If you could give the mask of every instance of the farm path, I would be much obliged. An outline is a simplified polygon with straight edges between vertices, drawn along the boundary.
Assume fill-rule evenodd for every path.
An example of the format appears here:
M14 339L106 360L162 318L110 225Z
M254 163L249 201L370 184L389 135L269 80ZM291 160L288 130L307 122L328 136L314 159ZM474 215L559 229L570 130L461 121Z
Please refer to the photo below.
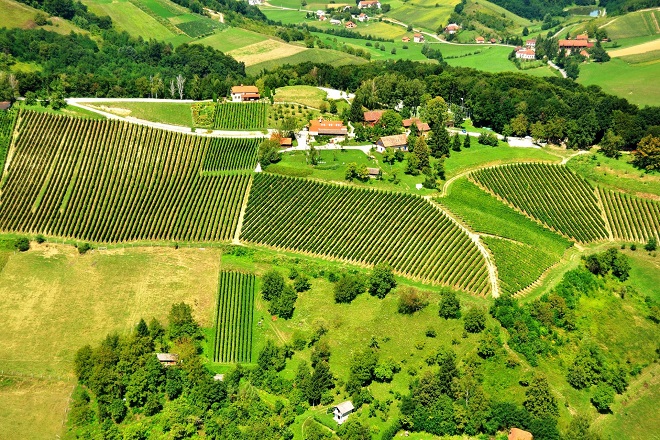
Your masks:
M547 64L552 68L558 70L561 74L563 78L567 78L567 74L565 70L561 68L551 61L549 60L548 59Z
M197 102L192 100L164 99L140 98L66 98L67 104L87 110L104 116L109 119L122 120L136 124L164 130L199 136L212 137L243 138L248 138L269 137L271 133L271 129L266 133L259 131L242 131L220 130L205 130L191 131L190 127L169 124L159 123L131 117L125 117L113 114L85 104L116 102L143 102L166 103L192 103Z

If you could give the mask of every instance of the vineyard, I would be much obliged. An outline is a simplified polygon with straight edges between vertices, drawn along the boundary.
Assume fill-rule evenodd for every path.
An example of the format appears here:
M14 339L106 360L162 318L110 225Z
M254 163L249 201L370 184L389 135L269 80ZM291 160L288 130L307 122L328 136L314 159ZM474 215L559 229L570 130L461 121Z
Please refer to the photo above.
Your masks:
M288 249L363 264L371 265L386 261L400 274L419 280L451 286L478 294L488 294L490 287L485 260L472 240L442 212L420 197L320 183L302 179L283 177L263 173L255 176L248 203L241 235L242 240L277 248Z
M254 275L235 272L220 272L217 307L213 358L214 362L229 362L248 363L252 361L252 341L253 311L256 279Z
M214 128L228 130L261 130L266 128L267 108L266 103L236 103L228 102L226 103L218 103L216 107L214 121Z
M1 178L4 168L5 161L8 153L12 133L16 116L16 111L0 111L0 178Z
M535 163L537 164L516 164L490 168L473 172L472 177L475 182L488 191L504 200L524 213L553 229L579 242L587 242L604 239L608 237L603 218L601 216L594 190L587 182L574 174L566 166Z
M649 200L635 197L619 192L608 190L599 189L599 193L602 200L609 224L615 239L644 242L653 236L660 239L660 203Z
M211 141L204 159L203 167L203 171L208 172L221 172L235 170L247 170L252 171L256 168L258 147L260 140L256 138L247 139L239 138L213 138Z
M0 231L41 234L99 242L113 242L139 240L207 241L228 239L233 236L250 179L249 175L200 176L204 159L209 143L208 138L164 131L119 121L89 120L30 112L20 114L19 132L7 178L3 185L0 203Z

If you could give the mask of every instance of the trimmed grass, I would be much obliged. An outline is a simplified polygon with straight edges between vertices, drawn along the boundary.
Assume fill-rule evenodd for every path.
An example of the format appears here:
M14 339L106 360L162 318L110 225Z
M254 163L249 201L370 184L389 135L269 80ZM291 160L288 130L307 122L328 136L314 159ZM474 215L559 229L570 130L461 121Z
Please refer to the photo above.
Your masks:
M653 106L660 102L660 88L656 86L657 80L660 76L660 61L646 64L629 64L620 59L613 58L609 62L601 64L595 63L588 63L580 66L580 75L577 81L584 85L598 85L606 92L625 98L632 103L642 106L648 105Z
M266 40L260 42L241 47L233 50L227 53L237 60L243 62L246 66L250 66L276 59L286 58L307 50L307 49L301 46L285 43L275 40Z
M289 86L278 88L275 92L274 98L275 102L294 102L318 109L327 96L327 93L314 86L297 85L299 86Z
M282 22L282 24L299 24L304 22L315 26L321 22L311 19L307 19L305 15L308 11L288 10L279 9L264 7L260 8L260 10L267 18L276 22Z
M392 10L385 15L391 17L407 24L412 24L417 28L421 28L435 33L440 24L446 24L455 6L460 1L456 0L451 0L440 3L434 0L412 0L400 6L392 4Z
M321 33L312 33L319 37L324 43L329 45L335 49L339 49L344 45L368 51L371 55L371 61L404 59L436 63L436 60L430 60L424 56L421 52L423 45L412 43L403 43L399 38L393 43L386 43L374 41L370 41L371 46L366 45L369 40L339 37ZM391 52L394 47L396 53L392 54ZM378 43L379 49L374 48ZM380 49L381 46L386 48L383 50ZM407 45L407 49L402 48Z
M637 250L632 252L627 245L627 249L622 251L629 257L630 267L631 265L629 284L633 286L640 294L649 296L657 302L660 302L660 286L657 280L658 273L660 273L660 258L655 254L647 252L643 249L643 246L638 246Z
M508 55L513 49L509 47L485 45L470 45L460 46L447 44L439 47L435 45L432 47L440 49L446 62L451 66L460 67L469 67L489 72L519 71L512 61L508 60Z
M0 27L30 29L38 27L33 21L37 13L41 13L47 15L42 11L33 8L24 4L11 0L0 0L0 10L3 12L0 15ZM48 19L54 24L40 27L38 28L65 35L67 35L71 32L84 33L88 32L81 29L70 22L58 17L54 17L50 16Z
M578 155L567 162L568 167L592 183L606 188L618 190L641 197L652 198L660 201L660 173L646 173L632 166L628 161L630 157L625 155L618 159L607 158L603 155L594 153L589 155Z
M210 36L194 41L195 44L207 45L223 52L228 52L252 44L268 40L268 37L254 32L238 28L230 27Z
M128 116L155 122L190 127L192 124L192 118L191 105L183 103L162 103L140 102L118 102L96 103L92 106L98 109L123 116Z
M85 0L83 3L88 6L90 10L98 15L107 15L111 17L114 25L118 28L127 32L132 36L136 37L141 36L146 39L167 40L176 36L168 28L127 0L115 0L111 2L101 2L93 0Z
M6 440L20 440L25 439L42 440L59 438L63 431L63 423L66 418L69 397L74 387L73 382L0 375L0 431Z
M621 57L621 59L630 64L652 63L656 62L660 62L660 50L655 50L647 52L631 55Z

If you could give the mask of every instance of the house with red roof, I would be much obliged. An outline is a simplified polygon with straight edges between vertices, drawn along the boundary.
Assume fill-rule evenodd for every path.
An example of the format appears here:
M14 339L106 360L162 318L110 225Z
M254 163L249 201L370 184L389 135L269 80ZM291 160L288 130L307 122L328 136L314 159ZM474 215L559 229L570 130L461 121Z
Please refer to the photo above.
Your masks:
M383 110L375 110L373 111L368 111L364 112L364 120L368 125L373 126L377 123L378 123L380 119L385 111Z
M461 26L455 23L450 23L444 29L447 34L454 34L460 30L461 28Z
M347 135L347 128L343 125L342 121L324 121L322 117L317 120L311 120L309 124L309 134L313 136L323 135L332 136L343 136Z
M411 119L406 119L401 122L403 122L403 126L408 129L409 128L414 124L415 124L417 128L420 133L424 133L430 131L430 126L426 123L422 122L420 119L416 118L409 118Z
M231 97L233 102L255 101L260 99L260 94L258 88L255 86L245 86L241 85L239 86L233 86L231 90Z
M479 36L475 38L476 43L481 44L485 43L485 38L481 36Z
M416 43L424 43L425 41L425 40L424 36L420 33L415 33L413 37L413 41Z
M368 8L375 8L379 9L381 8L381 4L379 0L362 0L358 3L358 7L359 9Z

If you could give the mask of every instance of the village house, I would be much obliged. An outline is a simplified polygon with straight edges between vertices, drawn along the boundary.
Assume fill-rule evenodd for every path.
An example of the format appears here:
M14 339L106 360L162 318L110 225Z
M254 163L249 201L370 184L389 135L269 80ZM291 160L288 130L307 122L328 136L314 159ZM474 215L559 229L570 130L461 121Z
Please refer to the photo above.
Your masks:
M348 418L348 416L354 411L354 407L351 401L345 401L333 407L333 411L334 419L339 425L343 424Z
M430 131L430 126L426 123L423 122L417 118L409 118L411 119L406 119L401 122L403 122L403 126L408 129L414 124L416 125L417 129L420 133L424 133Z
M520 48L516 51L515 55L517 59L528 60L534 60L535 58L535 51L530 49Z
M161 365L165 366L165 367L169 366L173 366L177 364L179 357L177 354L169 353L156 353L157 358Z
M350 21L348 21L345 25L346 28L351 29L356 28L357 26L354 22Z
M262 1L260 0L248 0L248 4L252 6L257 6L262 4Z
M410 37L406 36L402 37L402 42L407 43L411 42L410 41Z
M332 25L339 25L341 24L341 20L336 19L332 19L328 22Z
M481 44L485 43L485 38L480 36L478 36L479 37L476 37L475 41L477 42L475 43Z
M424 43L425 41L425 40L424 36L420 33L415 33L413 37L413 41L416 43Z
M590 56L589 52L585 51L587 50L584 50L584 49L580 51L580 55L588 59L590 58Z
M498 42L497 41L495 38L492 38L488 41L490 41L490 44L494 44Z
M508 435L508 440L533 440L533 435L529 432L518 428L512 427Z
M450 23L444 29L446 33L450 34L454 34L460 30L461 28L461 26L455 23Z
M361 13L356 17L358 21L362 22L370 20L369 19L369 18L366 14L362 13Z
M527 40L526 41L526 47L529 49L535 49L536 41L536 39L529 39Z
M560 50L564 49L567 56L571 54L572 50L579 50L593 47L592 43L585 39L579 39L571 40L567 39L563 39L558 42Z
M373 111L368 111L364 112L364 120L368 125L373 126L379 121L385 111L383 110L375 110Z
M320 18L320 17L325 16L325 11L321 10L318 10L315 12L316 16Z
M383 153L388 148L392 148L396 150L408 151L407 140L407 135L403 134L398 135L384 136L379 139L376 144L376 152Z
M359 9L368 8L375 8L380 9L381 5L380 1L376 0L362 0L358 3L358 7Z
M347 128L343 125L342 121L324 121L321 117L317 120L311 120L309 126L309 134L313 136L319 136L317 135L328 136L343 136L347 135Z
M232 102L236 102L255 101L260 99L259 89L255 86L245 86L241 85L232 87L231 94Z

